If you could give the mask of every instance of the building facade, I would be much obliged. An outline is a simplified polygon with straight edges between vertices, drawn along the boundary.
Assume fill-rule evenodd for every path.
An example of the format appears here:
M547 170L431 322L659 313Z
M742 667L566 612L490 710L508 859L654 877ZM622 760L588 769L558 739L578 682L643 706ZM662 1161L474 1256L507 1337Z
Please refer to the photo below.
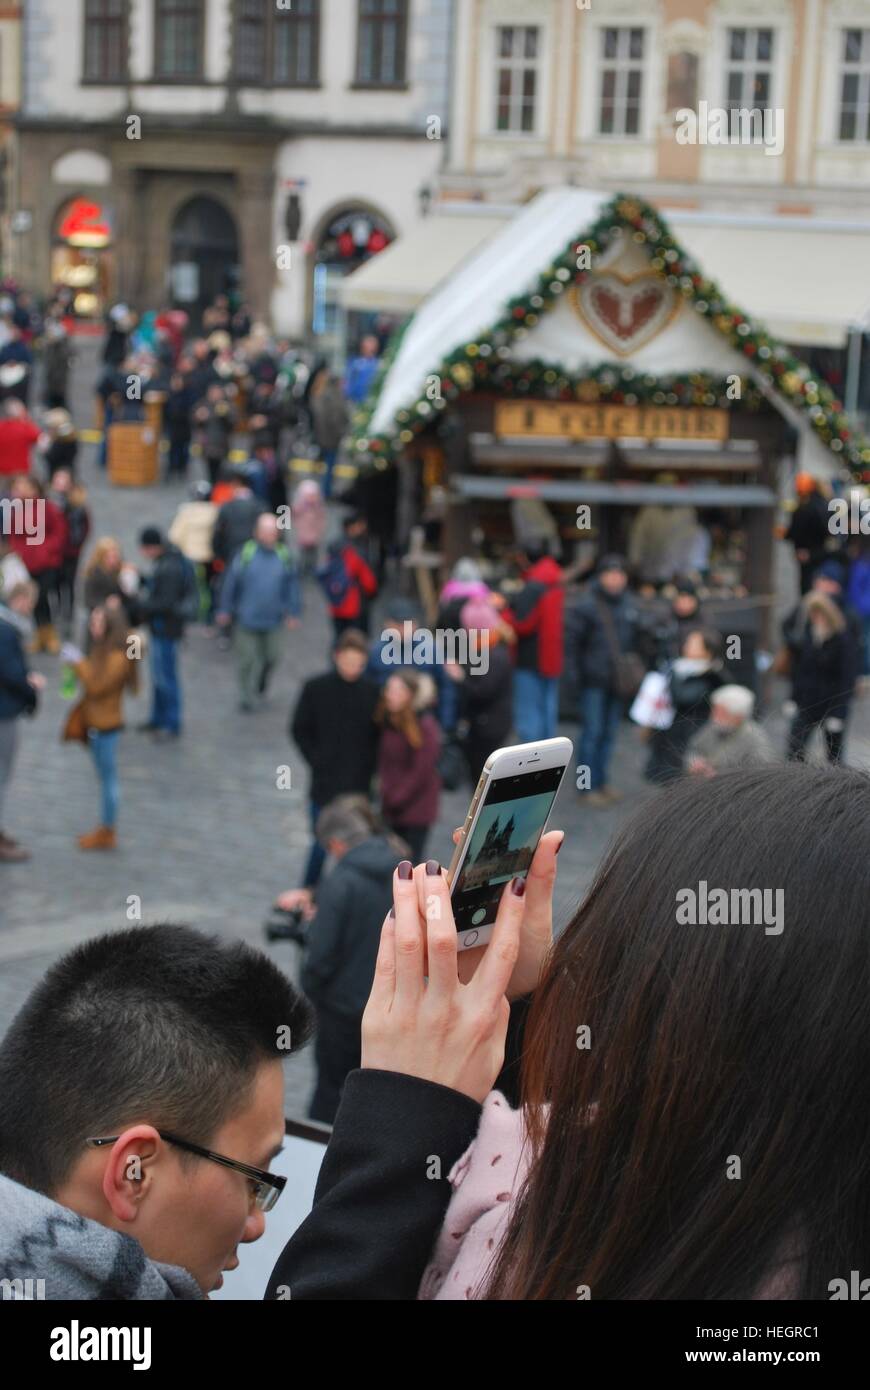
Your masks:
M589 187L628 188L660 205L729 212L737 205L764 214L870 218L870 0L625 0L457 0L455 20L456 69L450 117L449 159L441 190L446 196L520 202L540 187L567 182ZM761 139L717 139L708 123L715 110L769 109L772 122L767 150ZM707 128L700 121L694 138L678 138L680 110L700 111L706 103Z
M12 232L11 206L15 187L15 148L12 122L19 108L21 97L21 29L22 7L21 0L8 0L0 5L0 264L5 272L9 269Z
M171 301L196 315L214 294L234 288L254 312L297 341L312 338L335 355L367 325L344 321L335 286L342 276L411 228L421 215L421 195L441 165L448 93L452 0L120 0L28 0L23 34L24 94L18 121L16 211L32 218L32 232L15 238L14 267L21 280L41 292L60 279L76 287L81 312L99 314L111 300L125 299L142 311Z

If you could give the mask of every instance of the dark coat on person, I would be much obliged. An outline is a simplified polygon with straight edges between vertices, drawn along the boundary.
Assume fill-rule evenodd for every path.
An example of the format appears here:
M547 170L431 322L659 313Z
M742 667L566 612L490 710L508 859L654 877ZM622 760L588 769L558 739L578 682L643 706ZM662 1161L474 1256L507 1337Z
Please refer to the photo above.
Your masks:
M177 640L183 635L185 625L180 609L188 587L188 574L187 563L176 546L167 543L157 560L143 592L128 600L134 625L147 624L155 636Z
M806 614L805 601L792 610L783 624L783 636L791 654L792 697L800 710L810 712L820 721L827 718L846 719L860 669L861 651L860 621L852 609L831 600L842 616L842 627L822 643L816 643Z
M7 608L0 606L0 720L10 720L32 712L36 709L38 698L37 691L27 682L28 671L21 631L15 615Z
M307 681L303 687L291 719L289 733L298 746L311 770L310 798L317 806L324 807L337 796L347 793L368 794L376 763L378 736L374 715L380 692L377 686L363 677L354 681L344 680L335 670Z
M488 668L486 672L476 672L467 667L460 688L460 716L468 721L467 751L473 777L477 778L483 763L491 751L508 744L513 724L513 665L510 650L506 643L500 641L490 643L488 655Z
M625 653L636 650L638 617L634 601L627 591L615 598L605 592L597 580L593 581L568 613L566 637L566 657L569 674L574 678L578 689L595 688L614 691L616 675L614 657L602 610L605 604L612 617L617 642L621 652Z
M352 1071L346 1080L332 1134L318 1177L312 1211L285 1246L270 1279L265 1296L268 1301L286 1296L280 1289L292 1288L293 1301L329 1300L414 1301L454 1189L447 1176L475 1137L483 1109L475 1100L444 1086L400 1073L371 1069ZM529 998L512 1003L502 1070L494 1085L514 1108L519 1104L519 1067ZM440 1158L440 1175L420 1181L432 1154Z
M383 922L392 902L392 878L396 866L403 856L402 848L391 837L372 836L346 852L318 887L316 915L309 928L300 981L304 992L316 1005L353 1018L361 1018L371 990Z
M215 524L212 541L213 556L228 566L236 555L253 536L257 520L266 509L263 501L252 493L247 493L232 498L221 506Z

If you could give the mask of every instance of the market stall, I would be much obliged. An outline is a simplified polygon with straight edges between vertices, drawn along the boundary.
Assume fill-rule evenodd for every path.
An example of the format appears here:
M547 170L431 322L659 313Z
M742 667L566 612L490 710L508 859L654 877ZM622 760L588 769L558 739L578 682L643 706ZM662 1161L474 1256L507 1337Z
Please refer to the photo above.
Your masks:
M771 596L774 522L786 463L791 466L798 444L811 446L831 476L870 480L870 444L855 437L842 406L806 364L727 298L677 243L661 214L634 197L563 188L541 193L434 290L395 340L366 406L355 420L354 453L362 469L397 468L400 476L400 527L406 535L438 496L442 521L429 535L445 569L462 554L481 555L495 566L529 536L545 537L554 553L578 571L605 547L628 554L640 589L652 598L678 573L694 573L719 603L758 611L754 641L764 640Z

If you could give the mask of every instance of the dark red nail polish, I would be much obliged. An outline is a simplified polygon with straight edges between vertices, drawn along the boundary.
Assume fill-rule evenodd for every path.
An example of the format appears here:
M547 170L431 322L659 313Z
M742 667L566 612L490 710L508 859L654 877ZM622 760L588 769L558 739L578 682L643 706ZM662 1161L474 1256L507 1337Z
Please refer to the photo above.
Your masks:
M440 876L441 868L440 864L436 861L430 859L426 864L426 872L427 876Z
M511 890L514 895L521 897L524 895L526 886L525 880L519 877L515 877L511 884Z
M395 919L396 914L395 912L395 908L396 907L392 906L388 915L390 919Z
M398 866L398 877L402 880L407 880L411 879L413 871L413 866L411 862L407 860L402 860Z
M556 848L554 852L557 856L564 843L564 836L563 836Z

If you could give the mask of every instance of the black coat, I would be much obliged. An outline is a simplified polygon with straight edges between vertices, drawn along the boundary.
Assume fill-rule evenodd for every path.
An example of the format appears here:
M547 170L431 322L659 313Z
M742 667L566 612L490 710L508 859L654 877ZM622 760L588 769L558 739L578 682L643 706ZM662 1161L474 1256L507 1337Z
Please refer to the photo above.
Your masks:
M156 562L143 594L127 600L134 625L147 624L155 636L177 640L184 634L184 621L179 611L187 589L187 566L180 551L173 544L167 544Z
M235 497L221 506L215 524L212 542L213 551L215 558L222 560L227 568L235 556L253 535L257 520L266 508L264 502L252 494Z
M19 631L12 621L8 621L0 611L0 719L9 720L34 711L37 704L37 693L27 680L28 671L22 639Z
M482 1107L466 1096L445 1087L396 1072L368 1069L352 1071L346 1080L338 1113L317 1181L313 1210L285 1246L267 1286L266 1299L287 1298L278 1291L289 1288L293 1301L414 1300L453 1191L446 1176L476 1135ZM529 1000L518 1000L511 1007L504 1066L495 1084L513 1107L518 1104L519 1057ZM432 1155L440 1159L440 1177L430 1176Z
M356 1019L361 1018L371 990L383 922L392 902L392 872L404 855L383 836L374 836L347 851L318 888L316 916L311 924L300 980L303 990L315 1004Z
M804 605L798 605L783 623L783 634L792 658L792 698L801 710L810 713L820 721L826 718L846 719L860 668L861 649L860 621L852 609L844 608L845 628L820 644L815 644L810 624L806 621Z
M354 681L346 681L335 671L308 680L303 687L291 719L289 732L311 769L310 799L319 807L324 807L337 796L348 793L368 794L376 763L378 730L373 718L380 693L379 688L364 677Z
M624 653L636 650L638 615L633 599L626 591L616 599L606 596L597 581L593 581L568 614L566 629L566 657L567 673L579 690L590 688L615 690L615 663L602 612L602 605L607 604L612 615L619 649Z
M499 642L490 646L487 672L476 673L469 667L465 667L465 677L460 687L460 712L469 722L469 738L478 743L491 740L491 750L505 745L511 732L513 720L513 665L509 649L505 643Z

